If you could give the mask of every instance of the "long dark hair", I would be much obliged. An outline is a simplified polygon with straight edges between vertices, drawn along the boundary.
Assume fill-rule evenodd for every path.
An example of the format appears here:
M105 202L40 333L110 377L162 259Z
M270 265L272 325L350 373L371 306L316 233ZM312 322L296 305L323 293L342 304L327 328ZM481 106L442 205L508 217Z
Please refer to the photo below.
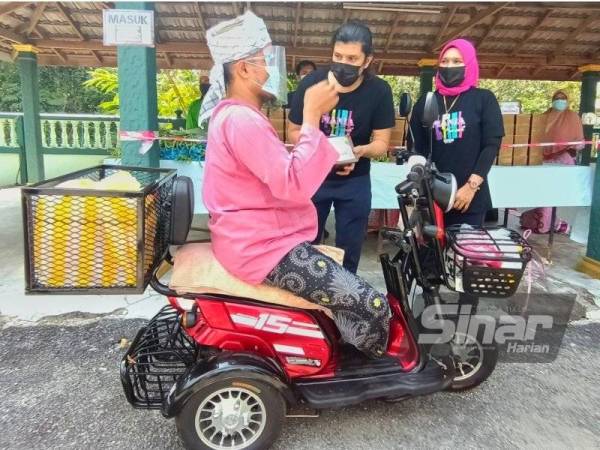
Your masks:
M351 21L338 28L334 34L332 41L332 47L336 42L351 43L360 43L363 52L367 57L373 55L373 43L372 34L369 28L364 23L357 21Z

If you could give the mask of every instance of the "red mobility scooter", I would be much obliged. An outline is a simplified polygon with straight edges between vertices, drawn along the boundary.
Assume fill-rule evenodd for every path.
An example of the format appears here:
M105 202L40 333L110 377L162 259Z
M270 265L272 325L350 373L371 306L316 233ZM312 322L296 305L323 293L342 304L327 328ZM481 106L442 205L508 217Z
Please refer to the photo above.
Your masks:
M394 401L449 389L460 390L476 386L488 377L495 367L498 352L494 345L483 345L478 336L457 336L449 342L421 343L419 337L425 332L420 315L409 299L419 286L426 307L437 307L443 303L438 290L443 284L455 290L459 277L464 292L488 297L509 297L515 292L530 256L530 248L517 232L505 230L502 240L495 238L488 229L470 230L477 241L514 250L490 254L489 249L478 253L476 245L461 253L461 228L444 229L443 212L452 206L457 183L451 174L440 174L430 160L423 158L412 164L407 176L396 188L404 229L384 229L384 236L397 248L395 256L384 254L380 256L390 306L393 311L387 357L372 360L342 341L334 323L323 311L297 309L231 296L198 294L180 295L161 282L155 271L151 284L155 290L167 296L169 303L137 335L122 360L121 378L127 400L136 408L159 409L166 418L174 418L184 445L190 449L266 449L275 441L287 413L300 405L314 409L337 408L372 399ZM170 245L185 245L193 214L193 188L189 178L178 177L173 186ZM437 106L430 98L425 108L423 126L430 128L437 115ZM192 308L184 308L179 304L182 298L192 301ZM407 159L405 154L399 154L398 160Z

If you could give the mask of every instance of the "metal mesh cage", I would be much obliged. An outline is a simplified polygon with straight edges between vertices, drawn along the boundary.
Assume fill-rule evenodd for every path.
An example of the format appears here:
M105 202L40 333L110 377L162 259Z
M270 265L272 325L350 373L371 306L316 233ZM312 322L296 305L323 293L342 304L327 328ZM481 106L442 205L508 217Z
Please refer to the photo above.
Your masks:
M453 226L446 229L448 244L446 251L446 269L449 287L459 292L463 292L481 297L502 298L513 296L517 289L527 264L531 258L531 246L517 232L500 227L488 228L466 228L459 226Z
M103 165L72 173L22 189L25 248L26 293L94 293L98 294L121 293L140 293L144 291L156 266L167 248L171 215L171 197L175 170ZM122 172L129 173L139 184L140 190L103 190L82 188L56 187L75 180L84 186L86 180L98 181Z
M139 331L130 348L123 358L121 365L121 379L126 397L133 406L138 408L157 409L161 407L164 399L173 385L188 368L195 363L199 353L198 347L183 330L179 320L179 313L169 305L161 309L148 325Z

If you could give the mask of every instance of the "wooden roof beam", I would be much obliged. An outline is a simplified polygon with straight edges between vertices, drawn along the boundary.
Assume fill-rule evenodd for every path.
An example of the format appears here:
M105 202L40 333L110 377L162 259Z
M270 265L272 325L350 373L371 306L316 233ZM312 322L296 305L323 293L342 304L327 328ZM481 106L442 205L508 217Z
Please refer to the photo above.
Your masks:
M539 65L538 67L534 69L531 73L531 77L536 77L540 72L546 68L546 66L544 65Z
M578 67L577 69L573 71L569 78L569 80L571 80L575 79L578 74L580 73Z
M495 78L499 78L509 65L505 64L504 65L500 67L500 69L496 72L495 77Z
M434 47L434 51L439 49L443 43L453 39L468 31L476 25L487 18L495 14L511 3L509 2L502 2L489 7L477 14L473 19L469 20L466 24L462 24L453 30L448 34L442 37L438 43Z
M200 6L200 2L193 2L192 4L192 8L193 8L196 14L196 18L201 28L203 33L205 33L207 29L205 21Z
M94 50L90 50L91 53L99 64L103 64L103 60L101 56Z
M167 64L167 67L171 68L173 66L173 62L168 53L166 52L165 52L162 54L164 59Z
M68 61L66 56L59 50L55 48L50 49L59 59L63 64L68 65ZM35 28L31 31L34 33L39 37L42 39L46 38L44 34L38 29Z
M588 17L582 21L578 27L570 33L568 37L561 42L553 51L549 58L549 63L552 63L556 61L560 54L564 49L567 46L572 42L580 35L585 32L589 26L596 22L600 20L600 18L596 15Z
M86 38L79 29L77 25L71 17L67 10L62 6L60 2L55 2L56 7L57 7L63 16L69 23L76 33L81 40L85 42Z
M38 3L35 8L32 14L28 23L18 26L15 32L19 33L25 31L25 36L29 36L33 31L37 25L42 16L45 9L48 3Z
M536 23L525 36L520 42L511 52L511 56L516 56L520 50L524 47L533 35L542 27L544 22L548 19L553 12L553 9L549 9L544 13L542 17L538 19ZM497 78L503 73L507 66L505 63L499 70L496 75Z
M343 15L343 24L346 24L349 20L352 13L352 10L348 9L345 9Z
M298 2L296 7L295 20L294 28L293 45L294 49L297 45L297 43L300 27L300 21L302 13L302 2Z
M83 34L76 23L72 18L69 13L63 6L60 2L55 2L56 6L64 17L69 23L79 37L81 41L87 41L87 38ZM99 64L103 64L103 60L95 50L90 50L90 52L94 58Z
M53 51L59 58L64 64L68 64L67 58L66 57L63 53L56 49L53 49Z
M0 50L0 61L11 62L13 62L13 55L9 52L5 52L7 51Z
M483 36L478 42L476 45L477 48L481 47L484 43L489 37L499 22L503 17L503 15L499 12L495 14L494 18L485 32Z
M0 29L0 38L13 42L13 43L22 44L27 42L27 38L24 36L16 33L7 29Z
M434 52L437 48L443 41L443 38L452 20L458 9L458 5L453 5L450 10L446 16L444 23L437 35L431 49L431 52Z
M539 18L534 27L529 30L525 36L517 46L511 51L511 55L516 55L527 43L532 36L542 27L544 23L552 14L554 12L553 9L550 9L545 12L541 18Z
M402 16L401 13L397 12L393 23L391 28L384 48L384 52L387 53L392 42L394 36L396 32L397 26L399 21ZM383 64L383 61L380 66L380 71Z
M95 50L102 51L106 50L101 40L90 40L86 41L70 40L36 39L29 39L29 43L40 48L54 48L68 50ZM156 45L157 52L167 52L172 54L183 53L206 56L210 54L207 45L191 42L165 42ZM291 57L295 56L303 59L313 57L327 59L331 57L331 50L324 48L317 48L299 47L287 49L287 55ZM423 50L397 49L392 52L376 55L378 61L383 60L387 63L395 63L403 58L412 57L416 60L422 58ZM547 64L547 55L524 54L510 58L511 63L532 65ZM494 64L505 64L507 60L507 55L503 53L481 52L479 58L481 63ZM590 57L578 57L570 55L562 55L555 65L560 66L575 66L590 63Z
M0 16L11 13L11 12L29 5L29 3L19 2L6 2L8 3L4 3L0 4Z

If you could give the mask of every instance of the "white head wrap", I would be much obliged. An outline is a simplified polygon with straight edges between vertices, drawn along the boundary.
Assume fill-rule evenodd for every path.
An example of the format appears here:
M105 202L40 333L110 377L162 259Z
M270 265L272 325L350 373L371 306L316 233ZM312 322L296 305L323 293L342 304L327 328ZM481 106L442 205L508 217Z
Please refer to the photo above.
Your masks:
M225 95L225 86L223 64L239 60L254 54L272 43L264 21L250 11L246 11L243 15L239 16L234 19L220 23L208 30L206 36L207 42L214 64L210 72L210 87L201 105L198 121L199 126L211 116L212 112L218 103Z

